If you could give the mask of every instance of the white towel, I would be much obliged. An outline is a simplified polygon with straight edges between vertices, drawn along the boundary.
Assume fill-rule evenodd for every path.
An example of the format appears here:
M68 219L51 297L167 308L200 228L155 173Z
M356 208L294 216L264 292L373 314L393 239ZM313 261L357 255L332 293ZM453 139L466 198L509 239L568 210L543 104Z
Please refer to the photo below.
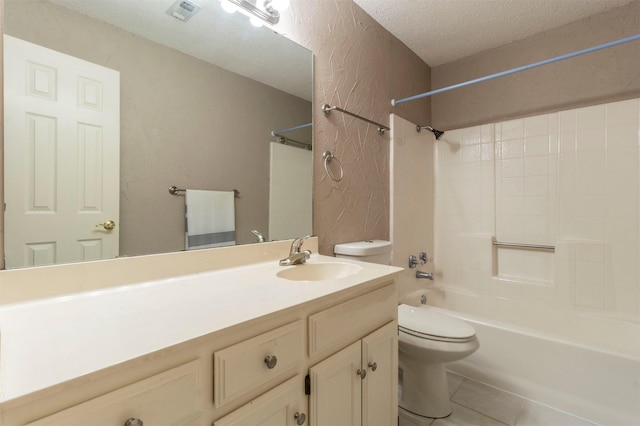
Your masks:
M235 245L235 220L234 191L220 191L186 190L185 200L186 204L186 231L185 248L188 250Z

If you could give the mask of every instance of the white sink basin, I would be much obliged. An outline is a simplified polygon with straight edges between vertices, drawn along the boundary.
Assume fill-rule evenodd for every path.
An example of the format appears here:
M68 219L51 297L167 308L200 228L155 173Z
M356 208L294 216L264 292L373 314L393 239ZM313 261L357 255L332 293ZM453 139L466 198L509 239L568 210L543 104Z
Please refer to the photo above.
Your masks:
M278 277L290 280L299 281L319 281L343 278L356 274L362 270L361 266L348 263L332 262L328 263L314 263L292 266L277 273Z

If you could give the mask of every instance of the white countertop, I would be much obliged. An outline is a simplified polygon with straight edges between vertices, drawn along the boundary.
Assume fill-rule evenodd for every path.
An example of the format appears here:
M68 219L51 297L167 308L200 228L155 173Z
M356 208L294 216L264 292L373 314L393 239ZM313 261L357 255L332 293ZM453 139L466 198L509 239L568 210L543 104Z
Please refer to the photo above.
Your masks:
M363 267L357 274L339 279L323 281L292 281L276 277L276 273L284 269L274 261L265 262L131 285L7 305L0 307L0 384L2 391L1 403L119 363L297 305L379 278L393 276L402 269L390 266L356 262L313 254L308 264L323 262L353 263ZM303 265L288 268L303 268Z

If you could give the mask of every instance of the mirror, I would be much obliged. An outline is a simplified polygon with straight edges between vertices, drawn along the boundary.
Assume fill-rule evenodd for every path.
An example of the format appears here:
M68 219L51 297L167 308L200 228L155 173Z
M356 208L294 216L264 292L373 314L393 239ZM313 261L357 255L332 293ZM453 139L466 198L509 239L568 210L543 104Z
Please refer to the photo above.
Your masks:
M118 71L120 80L120 108L119 215L115 230L119 237L119 257L185 250L185 194L171 195L167 188L238 191L235 201L235 240L237 244L258 242L251 230L259 230L267 240L284 239L311 233L311 151L293 146L311 146L312 133L310 125L275 138L271 133L311 123L312 53L270 29L252 27L245 15L224 13L219 0L201 0L197 2L202 8L185 23L167 13L174 0L95 0L4 0L4 31L7 35ZM66 262L61 256L40 256L32 253L27 263L31 265ZM5 172L5 187L27 188L25 182L12 182ZM85 249L84 260L95 260L98 250ZM10 222L8 212L5 219L5 231L22 225ZM113 219L96 214L91 225ZM12 106L5 89L5 111ZM59 183L52 191L65 192ZM104 226L92 232L105 233ZM5 255L11 257L8 244ZM58 170L65 165L56 163Z

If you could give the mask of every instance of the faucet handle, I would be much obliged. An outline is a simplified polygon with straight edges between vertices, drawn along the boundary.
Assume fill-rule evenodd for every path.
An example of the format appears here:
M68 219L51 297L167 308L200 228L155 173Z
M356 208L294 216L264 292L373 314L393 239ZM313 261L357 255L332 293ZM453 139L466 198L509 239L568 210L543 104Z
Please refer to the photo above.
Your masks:
M300 237L295 239L292 243L291 249L291 253L295 253L299 252L305 240L311 237L311 235L307 235L307 236Z

